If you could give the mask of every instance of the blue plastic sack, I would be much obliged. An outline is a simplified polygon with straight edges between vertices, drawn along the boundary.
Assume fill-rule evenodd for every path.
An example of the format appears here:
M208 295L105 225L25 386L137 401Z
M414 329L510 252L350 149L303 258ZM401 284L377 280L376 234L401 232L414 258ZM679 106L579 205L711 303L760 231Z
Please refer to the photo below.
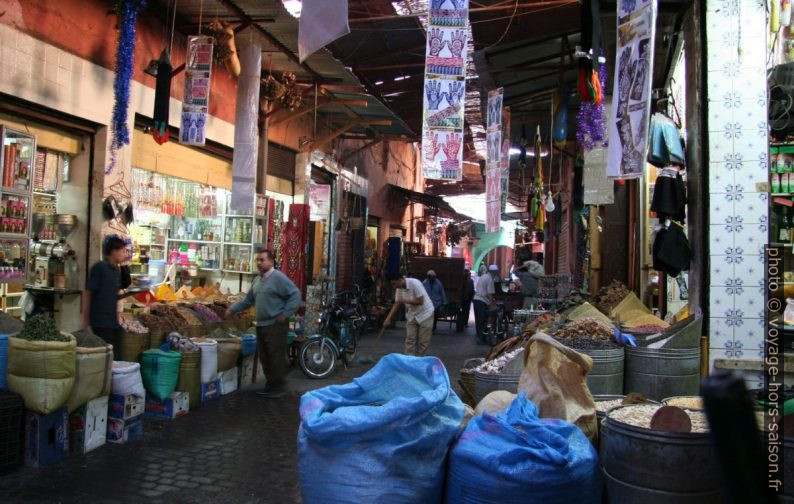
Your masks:
M448 449L457 433L464 414L463 404L451 388L446 370L440 360L434 357L416 357L392 354L382 358L370 371L348 384L330 386L303 394L300 407L301 423L298 435L299 474L304 504L335 503L376 504L432 504L441 502Z
M446 497L448 504L484 504L488 503L599 504L601 500L601 484L598 469L598 458L594 448L579 428L563 420L538 418L538 408L521 393L506 411L495 416L488 413L472 418L451 450Z
M252 334L243 334L241 337L241 348L240 353L242 357L247 357L256 353L257 341L256 335Z
M5 390L8 388L7 381L7 371L8 349L8 335L4 334L0 334L0 390Z

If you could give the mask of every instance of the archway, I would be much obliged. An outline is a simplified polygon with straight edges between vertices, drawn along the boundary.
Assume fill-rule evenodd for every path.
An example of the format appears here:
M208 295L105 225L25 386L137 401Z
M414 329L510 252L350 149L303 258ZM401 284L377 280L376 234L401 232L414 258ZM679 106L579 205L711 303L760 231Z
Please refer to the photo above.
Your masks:
M488 253L499 247L506 247L512 249L514 245L514 233L503 230L495 233L478 233L479 242L474 246L472 253L474 260L472 264L472 270L477 272L480 265Z

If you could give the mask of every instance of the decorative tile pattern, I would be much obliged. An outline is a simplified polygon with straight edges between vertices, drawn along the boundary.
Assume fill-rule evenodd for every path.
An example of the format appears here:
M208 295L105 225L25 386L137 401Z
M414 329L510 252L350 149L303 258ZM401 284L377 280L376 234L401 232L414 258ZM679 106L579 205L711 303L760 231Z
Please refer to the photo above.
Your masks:
M763 345L763 251L768 232L768 194L756 192L756 183L766 181L768 176L768 139L765 113L767 101L765 71L767 45L766 38L766 6L764 0L708 0L706 4L708 87L707 91L709 144L710 291L710 363L719 358L758 358Z

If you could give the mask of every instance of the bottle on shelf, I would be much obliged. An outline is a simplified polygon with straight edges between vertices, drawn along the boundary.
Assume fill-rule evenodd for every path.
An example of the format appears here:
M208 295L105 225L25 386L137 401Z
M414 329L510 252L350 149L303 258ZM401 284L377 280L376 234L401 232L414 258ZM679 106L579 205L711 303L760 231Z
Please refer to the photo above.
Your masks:
M791 223L789 219L788 208L784 207L780 215L778 227L778 241L784 244L789 243L791 239L790 233Z

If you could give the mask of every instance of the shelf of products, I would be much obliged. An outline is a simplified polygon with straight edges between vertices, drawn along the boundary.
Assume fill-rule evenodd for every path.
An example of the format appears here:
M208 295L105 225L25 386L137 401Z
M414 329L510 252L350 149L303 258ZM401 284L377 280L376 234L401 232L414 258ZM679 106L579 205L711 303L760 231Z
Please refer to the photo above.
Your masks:
M34 171L42 171L46 166L46 154L37 154L35 136L0 126L0 166L2 170L0 188L0 254L0 282L24 283L27 270L29 253L29 237L32 203L32 179Z

